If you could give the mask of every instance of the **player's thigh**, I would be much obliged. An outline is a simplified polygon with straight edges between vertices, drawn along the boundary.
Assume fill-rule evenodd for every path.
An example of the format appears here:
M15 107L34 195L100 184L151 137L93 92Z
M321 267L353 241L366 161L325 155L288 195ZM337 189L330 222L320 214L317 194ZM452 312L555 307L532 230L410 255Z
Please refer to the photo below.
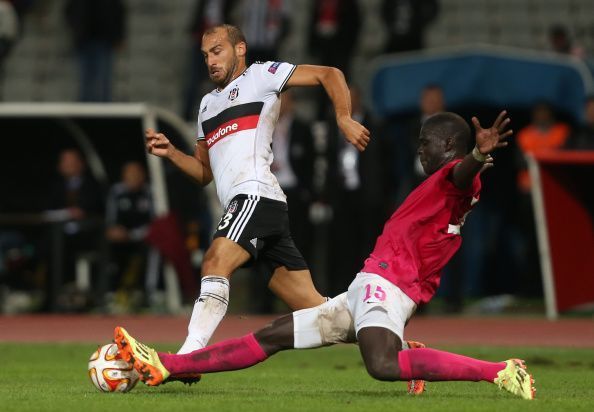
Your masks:
M216 237L213 241L206 253L202 265L202 276L214 275L230 277L231 273L250 259L250 254L241 246L237 243L225 237Z
M273 270L273 273L269 283L269 288L280 298L288 304L291 309L296 310L313 307L325 302L325 298L321 296L314 286L308 266L300 251L296 247L287 226L286 226L282 235L276 239L269 242L266 249L261 256Z
M286 303L292 310L296 310L314 307L325 302L326 299L318 292L313 283L310 271L308 269L298 270L289 270L284 266L280 266L275 269L268 285L271 291Z
M263 214L267 212L266 208L267 200L251 195L238 195L232 199L220 220L215 233L213 242L207 252L203 261L202 270L202 275L213 275L228 276L235 270L250 260L257 258L257 241L252 234L261 224Z
M349 312L346 292L322 304L315 307L297 311L292 314L294 330L294 347L298 349L315 348L340 343L352 343L356 342L353 322L353 318Z
M416 309L416 304L398 287L386 279L376 274L361 272L355 278L348 288L347 295L349 307L354 319L356 332L367 327L382 327L390 330L402 339L405 325Z

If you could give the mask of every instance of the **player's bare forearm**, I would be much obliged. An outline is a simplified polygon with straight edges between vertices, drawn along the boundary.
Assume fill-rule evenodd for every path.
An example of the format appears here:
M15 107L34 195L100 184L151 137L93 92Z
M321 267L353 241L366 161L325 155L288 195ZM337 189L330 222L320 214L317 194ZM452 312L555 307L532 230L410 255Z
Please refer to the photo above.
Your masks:
M453 170L452 180L455 186L460 189L465 189L469 187L472 183L476 175L481 172L486 163L475 159L471 152L464 157L464 158Z
M321 84L332 102L335 112L337 121L340 125L341 120L351 119L352 110L351 105L351 99L350 92L343 73L339 69L327 67L322 76L321 77Z
M208 155L208 151L205 141L200 141L197 143L193 157L180 152L169 140L163 133L159 133L152 128L148 128L145 132L146 148L149 153L156 156L169 159L172 163L185 173L196 180L199 184L204 185L208 184L213 178Z
M201 185L204 186L208 184L213 180L213 176L209 166L204 164L200 157L200 149L197 148L194 156L187 155L176 149L172 151L168 158L174 165Z

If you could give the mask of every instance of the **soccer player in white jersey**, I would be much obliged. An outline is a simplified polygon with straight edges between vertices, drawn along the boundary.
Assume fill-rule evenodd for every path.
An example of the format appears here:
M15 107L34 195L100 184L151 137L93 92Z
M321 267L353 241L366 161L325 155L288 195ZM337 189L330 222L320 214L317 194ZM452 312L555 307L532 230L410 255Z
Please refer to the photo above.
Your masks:
M285 196L270 169L272 161L271 139L278 117L280 105L280 94L285 88L297 86L323 86L335 109L337 123L347 140L362 152L370 141L369 131L351 117L350 93L342 72L337 68L276 62L256 63L246 67L247 44L240 30L232 25L220 25L205 32L202 41L202 48L209 75L217 88L202 98L198 114L198 129L197 142L193 156L187 155L176 149L163 134L150 129L146 131L147 150L154 155L166 158L203 186L215 180L220 202L225 210L217 228L212 245L206 253L202 266L201 293L195 303L188 329L188 335L178 354L188 353L206 346L214 331L226 313L229 296L229 278L236 269L257 259L265 261L272 273L268 287L294 310L317 306L326 300L314 287L308 267L301 254L296 248L290 235Z

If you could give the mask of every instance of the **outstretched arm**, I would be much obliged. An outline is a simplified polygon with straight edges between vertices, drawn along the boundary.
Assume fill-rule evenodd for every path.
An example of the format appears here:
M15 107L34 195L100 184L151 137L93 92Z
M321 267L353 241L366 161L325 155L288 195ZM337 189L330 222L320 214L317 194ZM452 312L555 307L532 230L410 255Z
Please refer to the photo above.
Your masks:
M364 151L370 139L370 132L366 128L356 121L351 118L351 99L349 89L343 74L339 69L325 66L305 65L298 65L288 81L285 87L300 86L315 86L319 85L323 86L331 101L335 109L337 124L345 136L346 140L352 144L360 151Z
M155 131L149 128L145 131L147 151L152 154L161 157L169 159L173 164L200 184L204 186L213 181L213 175L210 165L207 147L205 141L199 141L196 146L193 156L186 155L177 149L167 138L164 134Z
M513 130L506 130L510 122L505 109L499 115L491 127L487 129L482 128L477 117L472 118L476 136L476 145L471 153L467 154L462 161L454 168L452 180L455 186L461 189L466 189L471 185L474 178L481 171L491 166L493 160L490 155L495 150L499 148L504 147L508 144L505 140L513 134Z

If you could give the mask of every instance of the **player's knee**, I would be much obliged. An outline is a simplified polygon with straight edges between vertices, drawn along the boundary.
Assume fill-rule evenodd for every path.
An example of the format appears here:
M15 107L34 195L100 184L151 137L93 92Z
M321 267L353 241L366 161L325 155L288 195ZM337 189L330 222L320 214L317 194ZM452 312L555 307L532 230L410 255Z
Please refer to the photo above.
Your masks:
M397 363L394 359L389 359L385 356L379 355L367 360L365 365L368 373L370 376L377 380L384 381L394 381L399 380L399 371Z
M203 261L202 264L202 269L204 273L211 273L215 267L216 268L218 266L219 260L215 255L210 255L205 256Z
M222 253L220 253L216 248L212 248L205 254L202 264L202 272L206 274L213 274L218 271L220 271L220 268L225 265L225 259Z
M277 319L265 327L254 334L256 339L268 356L280 351L293 348L294 346L293 321L292 314Z

